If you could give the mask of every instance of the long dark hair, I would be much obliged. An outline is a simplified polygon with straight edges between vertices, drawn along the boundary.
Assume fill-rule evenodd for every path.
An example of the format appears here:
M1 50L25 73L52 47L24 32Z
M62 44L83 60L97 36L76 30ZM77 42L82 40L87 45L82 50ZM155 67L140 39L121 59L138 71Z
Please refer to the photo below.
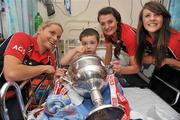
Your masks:
M155 57L155 64L158 68L161 64L161 63L165 57L166 56L166 52L168 47L169 38L170 34L170 22L171 16L170 14L162 4L158 2L153 1L149 1L151 2L146 3L141 11L139 16L139 20L137 30L137 43L136 58L138 65L142 66L143 56L145 52L146 44L147 41L146 38L148 34L148 31L144 28L143 23L143 10L146 9L150 10L152 12L163 16L163 23L161 29L156 32L154 37L153 40L153 47L152 47L154 52L152 53L153 57Z
M102 8L98 13L98 19L97 17L99 23L99 18L101 15L105 15L112 14L115 18L117 21L117 26L118 26L116 31L117 35L117 39L118 41L112 45L116 46L115 47L114 52L114 56L118 59L119 59L118 55L119 56L122 44L121 35L121 15L120 14L115 8L111 7L104 7L106 8ZM105 37L106 38L107 38L106 34Z

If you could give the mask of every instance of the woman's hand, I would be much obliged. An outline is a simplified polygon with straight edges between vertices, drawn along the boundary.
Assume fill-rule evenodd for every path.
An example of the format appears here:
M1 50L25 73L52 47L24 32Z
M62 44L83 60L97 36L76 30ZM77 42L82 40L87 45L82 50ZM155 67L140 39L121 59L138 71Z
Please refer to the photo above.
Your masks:
M64 76L66 71L68 70L61 68L57 68L55 73L54 76L55 78L59 78Z
M143 63L148 64L155 64L155 58L153 56L146 54L145 54L143 58Z
M114 72L119 73L121 72L121 67L122 67L119 60L115 60L111 62L112 68Z
M50 74L54 74L55 72L55 68L51 65L42 65L45 70L43 71L46 73Z
M112 68L114 72L121 74L134 74L138 73L140 68L138 68L140 67L136 64L134 56L131 56L130 59L129 65L124 66L121 62L120 60L115 60L111 62Z

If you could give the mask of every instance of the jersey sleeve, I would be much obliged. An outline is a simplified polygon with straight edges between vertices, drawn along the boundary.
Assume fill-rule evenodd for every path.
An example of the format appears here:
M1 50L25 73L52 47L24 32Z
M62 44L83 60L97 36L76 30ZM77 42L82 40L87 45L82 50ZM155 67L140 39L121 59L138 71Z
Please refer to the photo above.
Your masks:
M31 42L30 43L30 38L29 40L28 35L22 32L17 32L19 33L15 33L12 37L9 43L8 44L8 45L5 51L4 56L7 55L11 55L17 58L22 61L23 61L24 58L26 53L27 52Z
M169 43L168 47L169 47L172 53L173 53L177 60L180 60L180 32L179 31L175 33L173 33L171 32L170 40Z
M122 40L123 40L127 50L129 56L134 56L135 55L137 43L136 42L136 34L132 27L128 26L129 25L126 25L122 26Z

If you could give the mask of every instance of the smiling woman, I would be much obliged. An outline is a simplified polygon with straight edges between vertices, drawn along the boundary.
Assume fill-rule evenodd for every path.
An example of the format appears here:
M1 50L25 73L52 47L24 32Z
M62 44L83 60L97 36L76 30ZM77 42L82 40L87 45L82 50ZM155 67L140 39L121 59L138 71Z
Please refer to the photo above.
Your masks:
M36 34L37 40L38 44L39 42L40 48L40 52L43 53L47 50L52 50L57 42L60 38L63 31L61 26L59 26L61 25L57 23L55 24L50 23L50 21L47 25L47 22L41 25Z
M105 64L110 64L110 63L112 60L113 46L115 47L114 51L114 55L118 60L120 59L119 56L121 53L121 51L123 51L127 53L130 59L129 59L130 61L128 65L127 66L123 66L121 63L121 59L119 63L119 61L112 62L113 67L112 68L114 72L121 74L133 74L138 72L139 70L138 66L136 63L135 57L136 41L136 35L134 29L130 26L126 24L121 22L121 18L120 14L115 8L111 7L104 7L106 8L102 8L98 13L98 17L97 18L99 23L100 23L103 33L105 37L105 45L106 49L105 58Z
M137 44L138 42L136 56L137 62L140 66L143 63L150 64L154 64L158 68L166 64L172 66L174 66L180 68L180 32L171 27L170 26L171 15L161 3L153 1L149 1L151 2L146 3L140 13L139 17L139 21L137 29Z
M150 83L150 89L152 90L159 96L164 100L171 105L178 111L180 111L179 106L179 94L178 92L180 87L177 85L179 85L178 81L180 81L179 72L178 68L180 68L180 32L171 27L170 26L171 15L161 3L153 1L150 1L144 5L142 10L141 11L139 16L139 20L137 30L137 44L138 42L136 55L137 63L141 66L143 63L148 64L153 64L155 65L155 69L151 78Z
M152 34L158 30L162 27L163 19L162 15L154 13L147 9L144 9L143 14L143 18L144 28L150 33L148 34Z
M9 40L8 46L6 48L4 54L4 61L3 74L1 79L1 83L5 83L7 81L15 81L19 83L28 79L31 79L43 73L48 74L53 74L56 72L55 67L55 57L53 51L52 51L60 38L62 34L63 30L62 26L59 23L51 21L47 21L42 24L39 28L35 36L32 36L27 34L23 32L18 32L13 34ZM17 101L15 96L11 96L6 103L7 108L12 108L7 110L10 117L10 119L17 120L23 119L21 115L20 110L17 104ZM23 87L22 93L23 93L24 101L26 105L28 93L23 91L29 90L29 86L25 86L27 87Z

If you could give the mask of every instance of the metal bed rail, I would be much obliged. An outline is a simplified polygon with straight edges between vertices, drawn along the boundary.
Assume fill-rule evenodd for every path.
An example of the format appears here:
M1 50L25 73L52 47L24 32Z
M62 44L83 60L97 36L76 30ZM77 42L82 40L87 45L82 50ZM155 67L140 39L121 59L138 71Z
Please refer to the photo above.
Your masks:
M6 106L6 95L8 90L11 86L15 88L15 91L18 102L19 103L23 118L25 119L23 120L27 120L27 114L28 110L34 99L36 94L38 91L40 87L43 83L47 77L47 74L45 74L43 78L41 80L37 86L33 91L32 95L30 96L28 101L26 105L24 103L21 91L26 84L30 82L30 80L27 80L23 82L19 85L15 82L6 82L2 87L0 90L0 110L1 116L3 120L10 120L9 117L8 112L8 108ZM44 100L45 102L45 97L43 94L42 97L39 103L36 103L39 105L43 103ZM51 89L51 86L53 85L48 85L46 89L46 92L48 92L47 88L48 89ZM46 94L45 92L44 94Z
M20 106L21 112L24 120L26 120L27 117L25 108L23 98L21 93L21 89L19 85L15 82L6 82L2 87L0 90L0 109L1 115L3 120L9 120L8 110L6 106L6 101L5 97L8 90L11 86L15 88L15 91L18 102Z

